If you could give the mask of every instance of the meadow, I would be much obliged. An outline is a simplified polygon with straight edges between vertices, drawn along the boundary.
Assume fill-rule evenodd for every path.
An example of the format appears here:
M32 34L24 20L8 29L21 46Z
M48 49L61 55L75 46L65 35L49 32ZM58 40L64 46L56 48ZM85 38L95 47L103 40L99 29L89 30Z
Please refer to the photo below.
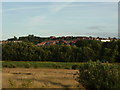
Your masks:
M79 83L73 78L73 74L77 72L77 70L73 70L61 69L48 69L42 68L36 69L32 68L34 69L18 68L3 68L2 75L2 87L5 88L78 88ZM80 88L83 88L84 89L81 85Z
M88 89L93 90L89 88L101 88L102 90L103 86L107 89L108 88L111 90L115 88L115 89L119 89L120 87L118 86L120 83L120 67L119 63L101 63L100 61L94 62L92 61L84 63L74 63L68 62L70 63L60 62L46 62L24 61L3 61L2 64L2 86L4 88L73 88Z
M38 62L30 61L32 62L20 61L3 61L2 64L3 69L2 70L2 87L5 88L78 88L79 86L79 83L76 81L75 80L73 76L78 70L74 70L77 69L78 69L81 64L82 66L82 63L73 63L55 62ZM83 88L81 85L80 87Z

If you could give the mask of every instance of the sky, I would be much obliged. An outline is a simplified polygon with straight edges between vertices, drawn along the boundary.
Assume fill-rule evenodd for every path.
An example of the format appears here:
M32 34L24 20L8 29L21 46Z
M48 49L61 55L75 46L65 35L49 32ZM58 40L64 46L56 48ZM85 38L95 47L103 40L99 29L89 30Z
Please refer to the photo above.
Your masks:
M29 34L33 34L37 36L43 37L56 36L85 36L104 37L117 37L118 35L118 3L116 2L3 2L2 5L2 39L4 40L15 36L19 37L21 36L25 36Z

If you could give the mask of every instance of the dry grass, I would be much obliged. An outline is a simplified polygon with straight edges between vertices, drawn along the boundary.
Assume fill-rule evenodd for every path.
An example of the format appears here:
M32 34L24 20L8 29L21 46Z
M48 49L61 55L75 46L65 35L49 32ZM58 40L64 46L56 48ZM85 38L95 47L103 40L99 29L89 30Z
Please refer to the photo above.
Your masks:
M2 87L5 88L76 88L78 86L78 82L75 81L73 77L73 74L78 71L77 70L73 70L61 69L45 69L41 68L37 69L33 69L17 68L3 68L2 73ZM82 85L81 88L83 88Z

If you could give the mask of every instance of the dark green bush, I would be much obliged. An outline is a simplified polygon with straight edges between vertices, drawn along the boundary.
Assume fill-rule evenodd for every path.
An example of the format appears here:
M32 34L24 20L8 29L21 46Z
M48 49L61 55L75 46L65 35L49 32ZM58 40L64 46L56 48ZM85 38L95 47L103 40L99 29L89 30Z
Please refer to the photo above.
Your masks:
M17 66L16 65L11 63L12 64L2 64L2 67L9 68L16 68Z
M7 64L1 64L3 65L1 66L6 68L7 66Z
M71 69L71 68L67 66L65 67L63 68L65 69Z
M17 66L15 64L11 64L11 68L16 68Z
M25 63L27 64L23 67L28 68L32 67L31 66L31 64L29 63Z
M74 65L73 64L72 69L74 69L74 70L79 68L79 66L78 65Z
M53 67L57 69L58 68L62 68L62 66L58 64L53 64Z
M36 64L32 67L37 68L38 68L40 67Z
M118 65L114 64L104 63L104 64L98 61L96 62L94 62L91 61L87 63L82 66L81 67L78 73L75 74L75 79L80 83L87 89L92 89L90 90L97 89L103 90L107 89L111 90L115 89L119 90L120 88L120 68L118 68Z

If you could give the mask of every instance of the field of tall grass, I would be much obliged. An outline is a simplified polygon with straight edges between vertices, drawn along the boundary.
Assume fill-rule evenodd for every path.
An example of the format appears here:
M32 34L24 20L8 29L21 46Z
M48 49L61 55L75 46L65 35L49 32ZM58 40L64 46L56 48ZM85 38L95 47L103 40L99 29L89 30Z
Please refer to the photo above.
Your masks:
M2 87L5 88L21 88L21 90L27 90L23 88L38 88L38 90L44 88L62 88L62 90L67 90L63 88L77 88L79 84L73 77L73 74L77 72L79 70L74 70L62 69L58 69L42 68L3 68L2 71ZM83 86L79 87L82 88L82 87Z
M74 63L68 62L70 63L60 62L42 62L28 61L30 62L22 61L4 61L2 62L3 72L3 77L5 77L9 79L4 79L3 82L8 82L7 86L6 84L2 85L6 88L7 87L13 88L16 87L30 87L31 82L34 82L33 88L37 84L34 84L39 82L40 85L36 86L45 87L79 87L79 85L89 90L91 89L97 88L104 89L104 88L108 89L108 88L112 90L113 89L120 89L119 85L120 83L120 67L119 63L103 63L99 61L95 62L92 61L84 63ZM71 80L77 84L73 84L76 86L73 86L69 80ZM13 85L16 83L14 82L19 83L21 84L19 86ZM68 81L65 82L64 79L68 80ZM50 83L50 85L47 83L47 85L46 82L48 82ZM36 75L36 76L34 79L33 77ZM71 76L68 78L69 74ZM19 78L14 78L14 77L18 77ZM39 76L39 78L35 78ZM55 82L54 80L55 78ZM25 79L25 83L24 81ZM73 69L75 70L72 70ZM41 83L43 84L40 84Z

